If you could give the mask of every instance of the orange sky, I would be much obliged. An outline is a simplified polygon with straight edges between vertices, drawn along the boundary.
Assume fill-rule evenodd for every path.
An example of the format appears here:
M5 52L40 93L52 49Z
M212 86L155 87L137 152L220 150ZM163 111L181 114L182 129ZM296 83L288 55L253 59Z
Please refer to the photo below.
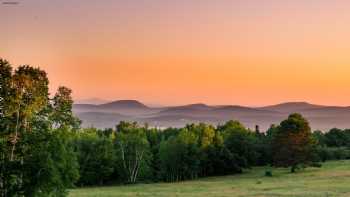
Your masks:
M308 1L254 0L180 0L176 1L164 0L106 0L102 2L83 0L68 1L58 0L20 0L18 5L0 4L0 57L5 58L14 64L29 64L39 66L49 73L51 92L59 85L65 85L73 89L75 99L97 97L107 99L137 99L146 103L159 104L179 104L199 102L211 104L236 104L256 106L288 101L307 101L319 104L340 105L350 105L350 2L343 0L312 0Z

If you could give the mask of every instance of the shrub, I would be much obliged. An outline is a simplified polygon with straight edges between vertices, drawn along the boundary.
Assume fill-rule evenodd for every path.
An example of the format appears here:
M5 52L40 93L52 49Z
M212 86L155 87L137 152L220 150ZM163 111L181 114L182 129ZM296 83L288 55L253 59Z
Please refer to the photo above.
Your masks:
M268 177L272 177L272 171L270 170L266 170L265 172L265 176Z

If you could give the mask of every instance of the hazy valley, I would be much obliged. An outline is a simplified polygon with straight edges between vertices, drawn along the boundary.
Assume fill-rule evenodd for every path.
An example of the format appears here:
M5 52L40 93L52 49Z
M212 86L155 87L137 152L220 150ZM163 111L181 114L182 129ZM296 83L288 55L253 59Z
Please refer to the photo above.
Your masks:
M88 127L92 126L100 128L105 128L114 127L118 122L123 120L128 121L136 121L142 123L147 123L151 126L160 127L181 127L189 123L195 123L202 122L214 124L221 124L228 120L238 120L243 123L248 127L253 129L258 124L260 128L263 132L272 124L277 124L291 113L298 112L305 116L309 120L313 130L328 130L334 127L343 128L350 128L350 107L329 106L317 105L304 102L291 102L262 107L250 107L234 105L224 105L212 106L204 104L192 104L180 106L154 107L150 107L136 100L120 100L97 105L95 104L75 104L73 108L74 112L83 122L83 127Z

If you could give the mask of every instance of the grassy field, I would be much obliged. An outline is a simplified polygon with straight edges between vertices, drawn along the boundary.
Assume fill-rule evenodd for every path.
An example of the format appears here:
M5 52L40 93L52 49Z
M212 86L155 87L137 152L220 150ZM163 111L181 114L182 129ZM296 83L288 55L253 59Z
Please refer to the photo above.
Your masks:
M331 161L323 164L322 168L308 168L295 174L291 174L288 169L272 169L273 177L264 177L265 167L260 167L254 168L240 175L205 178L199 180L176 183L140 184L136 185L107 187L100 187L76 189L70 191L70 197L85 197L138 196L153 197L162 196L167 197L173 196L206 197L213 196L217 197L222 196L251 196L260 197L283 196L306 196L310 197L331 196L350 196L350 161Z

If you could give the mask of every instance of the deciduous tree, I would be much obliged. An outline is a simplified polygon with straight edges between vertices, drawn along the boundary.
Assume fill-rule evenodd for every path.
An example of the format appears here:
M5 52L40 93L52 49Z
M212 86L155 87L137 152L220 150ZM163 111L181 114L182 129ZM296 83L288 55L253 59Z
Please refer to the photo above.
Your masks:
M296 168L300 165L306 165L310 163L312 159L312 150L315 143L312 137L311 129L307 120L299 114L291 114L287 119L281 122L274 136L272 148L273 156L273 161L275 166L287 167L291 167L291 172L295 172Z

